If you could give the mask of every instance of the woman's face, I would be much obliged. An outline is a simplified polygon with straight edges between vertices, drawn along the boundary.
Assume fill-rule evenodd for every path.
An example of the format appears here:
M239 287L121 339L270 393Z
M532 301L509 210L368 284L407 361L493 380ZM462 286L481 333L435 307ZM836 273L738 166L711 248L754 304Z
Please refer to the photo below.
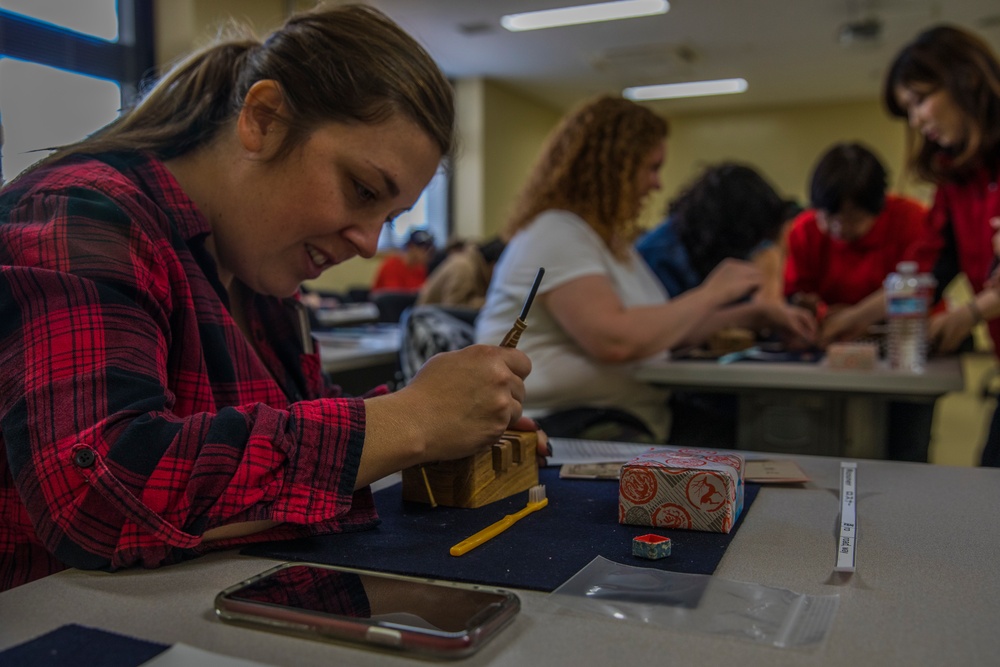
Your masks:
M968 119L948 90L942 87L935 88L928 84L912 84L908 86L897 86L894 94L899 105L907 111L909 126L922 134L926 140L947 148L960 147L968 138Z
M278 297L291 296L304 280L317 278L323 271L357 255L368 258L374 256L382 226L413 206L437 169L441 156L436 145L422 129L405 117L397 115L377 125L330 123L318 128L284 159L254 164L242 172L237 189L238 201L231 202L226 220L213 221L215 251L222 273L235 276L256 292Z
M666 153L665 142L659 142L644 158L639 167L637 174L637 181L636 194L641 202L648 194L661 188L660 171L664 162Z

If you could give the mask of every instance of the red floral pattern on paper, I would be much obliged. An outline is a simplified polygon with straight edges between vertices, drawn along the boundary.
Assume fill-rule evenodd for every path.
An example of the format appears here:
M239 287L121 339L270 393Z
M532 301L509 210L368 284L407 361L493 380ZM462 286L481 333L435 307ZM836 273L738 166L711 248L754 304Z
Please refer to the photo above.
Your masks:
M702 467L707 464L706 460L702 458L689 457L685 456L671 456L663 460L663 465L672 468L684 469L685 470L692 468Z
M685 508L677 504L671 503L667 503L657 508L653 513L652 518L652 525L665 528L674 529L691 529L692 525L690 514Z
M682 455L696 457L703 457L709 455L713 455L717 453L715 450L711 450L696 448L678 448L675 453Z
M692 476L688 481L685 492L688 502L694 507L709 512L717 511L727 501L727 496L725 480L717 473L710 471L703 471Z
M740 457L732 455L724 455L719 454L707 456L704 458L708 461L719 463L730 466L738 472L742 467L742 461Z
M647 469L641 468L630 468L622 472L620 485L621 493L629 502L639 505L648 503L656 494L658 485L655 475Z

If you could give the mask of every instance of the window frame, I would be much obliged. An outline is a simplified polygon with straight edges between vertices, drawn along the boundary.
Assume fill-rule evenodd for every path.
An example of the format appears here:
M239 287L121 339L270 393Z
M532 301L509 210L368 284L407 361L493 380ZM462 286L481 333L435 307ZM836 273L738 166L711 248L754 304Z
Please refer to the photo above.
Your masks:
M36 63L89 76L115 81L121 86L123 107L133 101L140 91L145 77L155 74L155 42L153 0L118 0L116 4L119 27L117 41L106 40L0 8L0 56Z
M116 82L120 91L120 109L126 109L138 98L146 77L156 76L154 11L153 0L117 0L118 37L114 42L5 9L0 8L0 59L7 58L45 66L76 74ZM4 184L4 173L0 162L0 187ZM0 124L0 152L3 146L3 128ZM0 107L0 120L4 111Z

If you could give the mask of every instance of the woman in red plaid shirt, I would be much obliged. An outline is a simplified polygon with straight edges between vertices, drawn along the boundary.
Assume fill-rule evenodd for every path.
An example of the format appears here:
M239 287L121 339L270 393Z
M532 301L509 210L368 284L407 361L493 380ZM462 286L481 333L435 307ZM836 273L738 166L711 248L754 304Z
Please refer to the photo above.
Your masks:
M353 256L373 257L381 226L412 206L453 144L453 91L432 60L416 42L376 10L356 5L296 15L262 43L247 36L216 44L178 64L130 111L95 135L48 157L0 192L0 560L0 591L70 566L111 570L132 565L157 566L243 543L366 528L378 521L368 484L413 463L470 456L519 420L529 360L517 350L480 345L433 358L402 391L344 398L325 384L295 295L300 283Z

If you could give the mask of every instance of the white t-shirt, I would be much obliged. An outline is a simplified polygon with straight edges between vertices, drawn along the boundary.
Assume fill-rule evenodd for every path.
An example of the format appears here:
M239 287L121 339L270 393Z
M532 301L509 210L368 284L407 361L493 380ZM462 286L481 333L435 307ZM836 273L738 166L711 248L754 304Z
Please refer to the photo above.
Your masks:
M630 248L627 261L617 260L595 231L576 214L560 210L551 210L538 215L529 226L517 233L508 245L494 271L486 301L476 321L476 338L479 343L498 344L518 317L539 267L546 269L538 290L539 296L570 281L589 275L606 275L625 307L664 304L669 297L659 281L638 254ZM642 419L659 441L665 441L669 428L668 391L633 379L636 362L615 364L599 362L591 357L567 334L546 309L542 300L536 298L527 317L527 329L522 333L518 346L532 361L532 370L526 381L525 415L539 417L564 409L585 406L612 407L627 411Z

